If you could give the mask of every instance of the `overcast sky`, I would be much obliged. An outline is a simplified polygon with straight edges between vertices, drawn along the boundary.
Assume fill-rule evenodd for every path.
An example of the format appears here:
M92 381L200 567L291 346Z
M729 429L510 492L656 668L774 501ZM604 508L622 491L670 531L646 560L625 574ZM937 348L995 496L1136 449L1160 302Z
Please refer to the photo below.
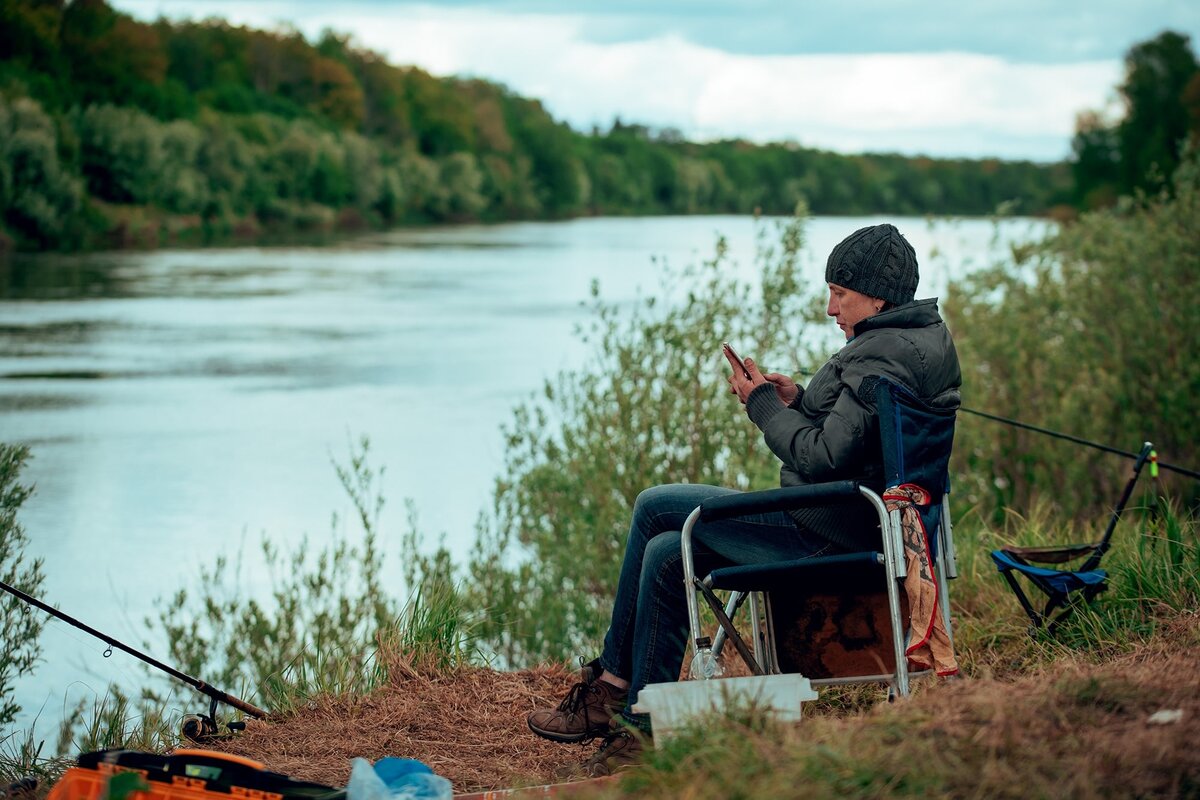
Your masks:
M783 140L850 153L869 151L946 156L1025 158L1044 161L1067 157L1076 114L1085 109L1118 109L1114 88L1123 76L1123 55L1133 45L1170 28L1200 40L1200 0L926 0L917 3L892 0L726 0L581 0L574 2L515 0L414 3L371 0L110 0L114 6L141 19L221 17L234 23L264 28L292 25L312 39L329 27L398 64L415 64L435 74L481 76L543 101L552 114L578 129L607 128L614 119L679 129L690 139L742 137L762 142Z

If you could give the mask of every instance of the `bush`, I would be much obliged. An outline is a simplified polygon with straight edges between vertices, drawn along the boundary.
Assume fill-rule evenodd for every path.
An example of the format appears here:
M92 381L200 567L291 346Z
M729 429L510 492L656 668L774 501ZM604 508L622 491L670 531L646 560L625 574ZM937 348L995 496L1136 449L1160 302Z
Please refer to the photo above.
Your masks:
M1195 399L1200 392L1200 281L1200 226L1200 164L1194 152L1175 174L1175 199L1166 194L1124 202L1112 210L1094 212L1039 243L1015 251L1015 265L1002 264L951 287L946 307L964 368L964 404L1136 452L1144 439L1154 442L1163 461L1193 466L1200 460L1200 434L1195 425ZM1102 515L1114 502L1129 472L1119 460L1033 433L961 415L956 453L956 492L996 517L1008 509L1028 511L1038 497L1048 499L1061 516L1090 518ZM1161 491L1177 490L1193 504L1200 496L1200 483L1173 483L1165 472Z
M17 518L18 510L33 492L32 487L19 482L21 472L29 457L29 448L0 443L0 581L36 597L44 581L41 559L28 559L25 552L29 539ZM8 726L21 710L14 698L14 684L17 679L32 672L42 655L39 638L46 618L13 595L6 592L0 594L0 710L0 726Z
M488 610L479 632L509 664L566 656L597 644L606 627L634 500L648 486L671 482L713 483L746 489L778 486L778 462L756 442L757 434L729 393L718 343L728 338L765 365L785 370L813 360L788 346L805 340L806 304L796 285L797 258L804 238L802 216L772 230L763 226L758 257L761 280L756 292L729 276L727 247L719 239L714 258L692 268L666 273L665 304L646 297L629 309L600 299L598 288L593 291L594 322L583 335L594 347L588 363L546 382L541 396L519 407L507 432L506 458L491 517L482 524L470 562L469 605ZM777 233L779 246L768 243Z
M81 166L89 191L98 198L115 203L148 204L158 199L158 182L165 164L165 153L163 147L163 125L152 117L139 110L108 105L90 106L79 115L77 123L81 146Z

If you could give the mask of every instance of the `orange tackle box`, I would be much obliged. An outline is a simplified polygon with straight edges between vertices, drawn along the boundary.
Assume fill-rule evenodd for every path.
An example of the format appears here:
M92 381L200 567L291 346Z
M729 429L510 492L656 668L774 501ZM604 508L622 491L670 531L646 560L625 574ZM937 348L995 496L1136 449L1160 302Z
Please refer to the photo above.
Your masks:
M92 752L80 756L77 761L50 790L47 800L232 800L345 800L345 789L294 780L282 774L268 771L263 764L246 758L203 749L179 749L168 755L118 749ZM109 779L123 773L136 773L142 777L146 788L109 792Z

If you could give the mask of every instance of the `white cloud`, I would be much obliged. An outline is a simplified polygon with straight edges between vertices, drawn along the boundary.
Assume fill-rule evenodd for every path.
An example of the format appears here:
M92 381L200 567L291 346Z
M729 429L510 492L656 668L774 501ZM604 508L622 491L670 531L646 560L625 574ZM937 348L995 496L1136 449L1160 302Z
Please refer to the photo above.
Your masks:
M600 43L587 40L589 18L577 14L511 13L420 5L367 6L305 6L305 15L290 20L311 38L327 27L352 34L356 41L398 64L415 64L437 75L472 75L504 83L518 93L540 99L553 114L580 129L609 125L614 118L681 130L689 138L745 137L756 141L787 140L845 152L894 151L952 156L994 155L1049 160L1066 156L1077 112L1106 105L1123 67L1117 60L1052 64L1014 63L998 57L963 52L762 56L733 54L667 34L636 41ZM244 25L267 26L287 17L287 3L228 4L213 0L174 1L126 0L117 4L141 16L213 13Z

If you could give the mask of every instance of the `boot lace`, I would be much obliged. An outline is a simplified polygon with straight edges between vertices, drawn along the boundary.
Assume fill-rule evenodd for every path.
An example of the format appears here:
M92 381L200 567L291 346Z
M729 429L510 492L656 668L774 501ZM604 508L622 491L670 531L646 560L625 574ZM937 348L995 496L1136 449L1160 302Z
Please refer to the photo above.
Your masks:
M576 713L585 707L587 695L596 689L594 686L586 682L581 681L572 686L564 700L558 705L558 710L568 713Z

